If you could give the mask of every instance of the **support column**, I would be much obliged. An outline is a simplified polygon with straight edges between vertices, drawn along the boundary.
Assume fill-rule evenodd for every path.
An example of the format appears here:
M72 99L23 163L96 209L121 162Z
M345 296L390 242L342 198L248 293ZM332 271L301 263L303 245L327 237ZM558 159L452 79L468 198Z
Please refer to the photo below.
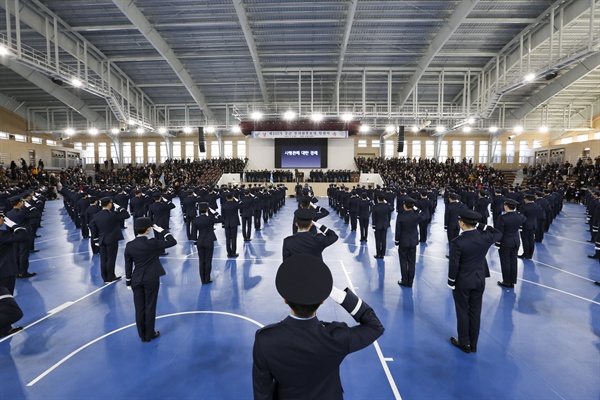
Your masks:
M116 135L109 134L108 136L109 136L115 145L115 149L117 153L116 156L118 160L118 168L123 168L123 159L122 155L123 153L122 142L120 137Z
M163 136L164 141L165 141L167 153L167 159L171 159L173 158L172 153L173 155L173 142L172 137L167 136Z

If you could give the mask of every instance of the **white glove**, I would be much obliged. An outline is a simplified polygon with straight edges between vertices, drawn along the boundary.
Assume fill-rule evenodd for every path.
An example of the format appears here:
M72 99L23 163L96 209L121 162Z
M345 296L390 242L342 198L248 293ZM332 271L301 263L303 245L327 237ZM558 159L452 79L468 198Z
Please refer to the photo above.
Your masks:
M113 202L114 210L117 211L121 208L118 204L114 203Z
M450 288L450 289L455 290L455 286L446 285Z
M164 231L164 229L155 224L153 226L152 224L152 228L157 232L160 233Z
M334 301L339 304L342 304L347 294L344 290L341 290L333 286L329 297Z
M4 222L8 227L13 228L16 224L15 222L6 217L5 216Z
M127 290L131 291L132 290L131 286L126 286L127 288Z
M415 206L413 208L414 211L419 211L419 208Z
M317 228L315 229L320 229L322 225L315 221L312 221L312 224Z
M215 214L217 212L211 208L209 208L209 210L211 214Z
M25 201L24 203L25 207L30 208L31 206L29 202Z

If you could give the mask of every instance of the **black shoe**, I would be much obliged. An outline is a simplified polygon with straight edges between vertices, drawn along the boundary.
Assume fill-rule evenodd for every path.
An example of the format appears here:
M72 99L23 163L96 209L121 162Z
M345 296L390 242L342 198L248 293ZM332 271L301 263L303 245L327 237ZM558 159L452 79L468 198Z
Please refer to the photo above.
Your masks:
M209 284L213 282L213 280L211 279L205 282L202 282L202 284Z
M35 238L39 238L42 236L40 235L35 235Z
M155 331L153 337L149 339L142 340L142 342L152 342L150 341L160 336L160 331Z
M587 242L592 243L594 243L594 240L587 240Z
M33 277L37 275L38 274L34 272L32 273L28 272L24 274L21 274L17 275L17 278L20 279Z
M600 282L599 281L595 281L594 284L599 285L600 285Z
M477 351L477 347L472 346L470 347L471 353L476 353Z
M115 278L111 281L115 282L113 281L117 281L123 278L122 277L122 276L115 276Z
M526 258L524 254L519 255L517 257L521 259L522 259Z
M165 256L169 254L168 252L164 252L160 254L158 255L160 256Z
M470 346L468 345L461 345L458 340L454 337L451 337L450 340L453 345L457 347L464 352L468 354L472 351Z
M9 331L4 334L0 335L0 338L6 337L16 333L24 329L22 328L24 327L19 326L18 327L14 327L9 330Z
M501 281L499 281L496 283L500 286L507 288L513 288L514 286L515 285L505 283Z
M402 281L398 281L398 284L401 286L409 288L412 288L412 284L409 284Z
M36 253L40 251L41 250L35 249L31 250L30 249L30 253Z
M228 257L233 258L237 257L240 255L237 253L233 253L235 254L228 254Z
M445 256L448 260L450 257L449 255L445 255Z
M592 254L594 255L587 255L587 257L592 259L596 259L600 258L600 257L596 256L596 254Z

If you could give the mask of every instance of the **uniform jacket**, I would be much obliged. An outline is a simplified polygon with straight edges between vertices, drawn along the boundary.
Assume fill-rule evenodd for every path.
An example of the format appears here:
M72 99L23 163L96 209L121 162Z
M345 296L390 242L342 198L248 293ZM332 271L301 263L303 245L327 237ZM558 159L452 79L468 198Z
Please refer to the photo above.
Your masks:
M153 223L164 229L169 229L170 223L170 210L175 208L175 206L172 202L161 200L162 201L152 203L148 208L148 215Z
M542 209L539 205L532 201L521 206L520 210L521 214L525 216L526 219L523 224L523 230L537 230L538 220L544 220L543 215L544 213Z
M406 210L406 211L398 215L396 219L395 238L395 242L401 247L406 247L417 246L419 240L417 228L420 222L425 222L428 218L427 213L419 212L412 210Z
M130 214L124 209L122 208L117 211L110 211L106 209L103 209L95 214L90 224L90 228L92 233L92 238L99 238L99 244L113 244L124 239L123 235L120 228L120 222L130 217Z
M18 275L18 266L14 251L13 244L17 242L28 242L30 237L25 228L16 226L12 229L5 225L6 229L0 230L0 278L4 278Z
M256 332L253 353L253 384L255 400L290 399L320 399L334 400L343 398L343 391L338 367L346 356L368 346L384 333L384 328L371 307L363 301L360 307L353 317L360 325L351 327L342 322L321 322L316 317L306 320L298 320L288 316L281 322L264 327ZM347 295L341 306L351 314L361 299L347 289Z
M216 236L214 232L214 224L217 222L223 222L222 216L216 216L212 214L202 214L193 219L192 226L192 236L198 245L202 245L207 246L214 243L215 240L217 240Z
M447 205L445 212L444 221L444 226L449 230L456 229L460 229L458 222L458 216L459 210L467 207L463 203L457 202L452 202Z
M160 261L159 256L167 248L175 246L177 243L176 239L168 232L162 241L155 238L149 238L145 235L138 236L127 244L124 252L126 277L127 282L135 285L155 279L166 274L164 269Z
M374 229L386 229L390 226L391 214L393 207L386 203L380 202L382 203L376 203L372 208L372 225Z
M333 231L321 225L321 231L300 231L293 235L285 238L283 244L283 260L295 254L309 254L319 258L322 260L322 252L325 248L334 243L338 240L338 235Z
M223 218L225 227L234 227L240 225L240 221L238 213L239 207L238 203L234 200L230 201L225 201L221 206L221 214Z
M520 228L526 219L527 218L515 211L513 212L508 212L499 216L496 227L502 234L502 238L499 243L501 247L513 248L519 246L520 242L519 228Z

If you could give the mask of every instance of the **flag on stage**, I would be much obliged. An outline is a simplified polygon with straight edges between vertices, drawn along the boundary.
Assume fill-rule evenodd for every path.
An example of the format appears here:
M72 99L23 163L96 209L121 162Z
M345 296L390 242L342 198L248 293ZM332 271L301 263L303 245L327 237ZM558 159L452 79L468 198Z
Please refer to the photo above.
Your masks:
M166 186L165 185L165 181L164 176L162 173L159 179L159 183L160 182L162 187Z
M271 172L270 175L270 183L273 183L274 181L273 176L273 172Z

